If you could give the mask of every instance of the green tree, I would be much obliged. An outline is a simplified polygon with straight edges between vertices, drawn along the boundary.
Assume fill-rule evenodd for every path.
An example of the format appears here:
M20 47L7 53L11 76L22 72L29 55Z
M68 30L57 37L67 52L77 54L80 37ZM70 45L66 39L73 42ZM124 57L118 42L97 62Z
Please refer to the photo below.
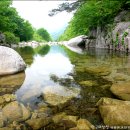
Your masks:
M37 30L37 34L42 37L43 40L48 41L52 41L50 34L48 33L46 29L42 28L41 28Z
M60 40L67 40L76 36L84 34L86 35L88 34L90 30L97 28L99 25L101 28L105 28L106 25L113 22L114 18L124 7L125 6L129 4L128 0L124 0L116 1L118 0L113 1L107 0L93 0L89 1L84 1L84 4L81 4L74 15L74 16L70 22L68 27L67 28L64 33L59 39Z
M18 44L19 40L20 39L13 34L14 33L8 32L4 32L4 34L6 38L5 40L6 44L10 44L8 45L14 44Z
M12 33L16 36L20 38L20 41L27 41L32 39L33 35L33 29L31 25L28 21L26 21L19 16L18 13L15 8L11 7L12 1L13 0L1 0L0 3L0 31L3 32L8 32Z

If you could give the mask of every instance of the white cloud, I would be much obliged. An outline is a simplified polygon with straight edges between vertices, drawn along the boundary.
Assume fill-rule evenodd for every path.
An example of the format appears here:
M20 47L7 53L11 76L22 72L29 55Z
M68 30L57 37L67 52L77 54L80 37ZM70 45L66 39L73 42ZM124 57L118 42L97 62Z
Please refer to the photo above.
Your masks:
M51 17L48 16L48 14L50 10L58 7L58 3L59 4L63 3L63 1L13 1L13 5L12 6L16 8L20 16L25 19L29 21L33 26L33 27L38 28L44 27L46 29L50 32L54 32L61 29L63 26L67 24L67 22L69 22L73 15L71 14L73 13L68 13L64 12L60 13L55 16Z

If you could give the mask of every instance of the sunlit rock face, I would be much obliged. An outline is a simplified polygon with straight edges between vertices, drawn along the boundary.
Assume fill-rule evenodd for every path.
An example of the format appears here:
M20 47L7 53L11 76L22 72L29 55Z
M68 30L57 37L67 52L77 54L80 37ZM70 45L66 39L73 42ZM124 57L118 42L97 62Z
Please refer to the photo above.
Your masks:
M26 65L25 63L19 54L17 52L10 48L2 46L0 46L0 75L5 75L12 74L23 71L24 69L25 71Z
M24 73L20 73L13 75L11 75L0 77L0 94L7 93L12 93L22 85L25 79L25 73L23 72Z
M73 98L78 96L80 91L79 90L78 88L68 88L61 86L53 86L55 87L51 86L47 86L43 91L43 95L45 102L50 103L48 104L52 105L56 106L57 105L66 103L67 101L72 99Z

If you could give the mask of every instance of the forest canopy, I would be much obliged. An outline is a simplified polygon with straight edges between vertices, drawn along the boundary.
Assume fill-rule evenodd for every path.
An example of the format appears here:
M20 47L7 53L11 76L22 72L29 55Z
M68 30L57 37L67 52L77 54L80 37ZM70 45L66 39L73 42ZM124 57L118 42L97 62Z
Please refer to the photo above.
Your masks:
M31 24L26 20L22 18L18 14L18 13L14 7L12 7L12 1L10 0L6 1L8 0L1 0L0 3L0 33L1 31L4 35L5 33L6 38L5 42L8 44L15 44L19 42L20 41L24 41L35 40L40 42L41 41L47 41L51 39L49 33L44 29L45 36L44 38L40 35L38 34L37 30L33 28ZM9 40L13 39L12 40L12 41Z
M59 6L57 9L53 9L50 13L49 15L52 16L62 11L65 11L70 12L74 10L76 10L74 14L74 16L69 23L69 25L66 29L64 33L60 36L59 40L69 40L69 39L83 34L88 35L89 31L99 26L101 27L105 27L108 24L113 22L114 18L121 10L126 9L128 10L130 7L130 1L128 0L122 0L118 1L118 0L113 1L107 0L78 0L71 3L64 3L60 5Z

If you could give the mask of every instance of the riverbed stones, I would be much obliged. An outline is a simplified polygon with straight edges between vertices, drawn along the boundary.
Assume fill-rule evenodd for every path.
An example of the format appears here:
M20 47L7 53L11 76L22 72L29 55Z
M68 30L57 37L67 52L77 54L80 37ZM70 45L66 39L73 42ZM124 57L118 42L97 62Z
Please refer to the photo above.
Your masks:
M14 50L10 48L2 46L0 46L0 60L3 62L0 62L0 75L5 75L17 73L25 70L26 66L25 62L23 60L19 54Z
M31 115L30 111L22 104L17 102L18 101L13 101L15 102L12 102L6 105L2 110L3 115L6 117L9 122L18 121L19 122L27 120Z
M30 119L25 122L29 125L29 126L35 130L37 130L47 125L52 122L51 118L47 117L43 118L31 119Z
M101 98L97 104L99 106L99 110L101 114L101 116L103 120L105 125L114 126L125 126L130 125L130 101L125 101L109 98Z
M130 101L130 81L128 81L126 82L118 83L114 83L110 89L112 93L118 97L119 98L125 100Z

